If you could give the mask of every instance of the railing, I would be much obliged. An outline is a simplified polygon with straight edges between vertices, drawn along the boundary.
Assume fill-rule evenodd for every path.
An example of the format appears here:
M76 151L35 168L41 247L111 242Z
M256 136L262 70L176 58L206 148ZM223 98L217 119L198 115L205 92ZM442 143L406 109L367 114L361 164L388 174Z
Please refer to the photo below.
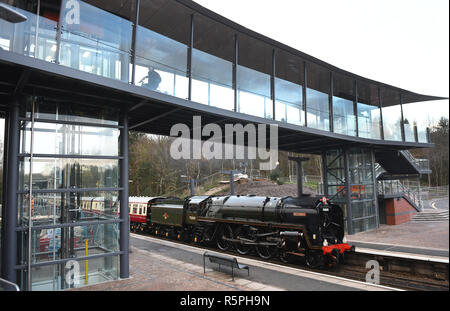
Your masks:
M430 163L428 159L418 159L413 156L408 150L404 150L400 152L412 163L414 164L419 171L426 171L430 170Z
M419 182L415 183L408 181L408 186L403 183L399 180L379 180L378 183L378 194L383 196L388 195L403 195L407 197L421 210L423 210L423 201L421 195L420 186Z
M449 195L449 186L447 185L448 186L430 187L422 187L421 190L421 196L423 200L444 199L446 198L448 201Z
M11 282L4 279L0 278L0 291L20 291L20 289L17 284Z
M381 174L383 174L385 172L386 172L382 166L378 163L375 163L375 175L377 179Z

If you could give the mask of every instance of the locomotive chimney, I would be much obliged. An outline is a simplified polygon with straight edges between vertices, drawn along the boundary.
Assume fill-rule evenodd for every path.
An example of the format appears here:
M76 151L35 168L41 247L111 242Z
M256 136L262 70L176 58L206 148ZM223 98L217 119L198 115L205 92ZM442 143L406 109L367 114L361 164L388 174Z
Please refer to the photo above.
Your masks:
M297 163L297 184L298 196L299 198L303 196L303 189L302 170L302 162L304 161L308 161L309 159L310 158L302 157L288 157L289 160L294 161Z

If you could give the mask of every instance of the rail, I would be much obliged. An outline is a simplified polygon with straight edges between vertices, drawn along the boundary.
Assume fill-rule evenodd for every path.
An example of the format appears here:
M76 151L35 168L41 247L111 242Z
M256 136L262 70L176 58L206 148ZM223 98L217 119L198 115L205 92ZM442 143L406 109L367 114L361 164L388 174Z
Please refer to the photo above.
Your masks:
M14 283L4 279L0 278L0 291L20 291L20 289L18 285Z

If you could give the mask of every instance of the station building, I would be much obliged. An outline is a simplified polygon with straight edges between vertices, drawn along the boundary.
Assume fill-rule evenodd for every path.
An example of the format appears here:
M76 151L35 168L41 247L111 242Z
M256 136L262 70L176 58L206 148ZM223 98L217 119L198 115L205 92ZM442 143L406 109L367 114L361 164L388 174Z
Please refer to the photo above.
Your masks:
M169 136L172 124L183 123L192 127L194 116L201 116L203 123L277 124L279 150L322 155L324 172L322 192L342 204L345 212L347 233L351 234L376 228L382 223L395 223L420 210L420 202L401 180L405 178L430 173L426 160L415 159L407 149L434 147L429 140L429 129L424 115L416 112L425 102L442 98L418 94L350 73L243 27L189 0L30 0L0 0L0 111L5 120L1 248L1 277L18 285L23 290L59 290L129 277L128 162L128 134L130 130ZM75 266L82 282L75 282L72 273ZM158 73L159 83L153 84L154 72Z

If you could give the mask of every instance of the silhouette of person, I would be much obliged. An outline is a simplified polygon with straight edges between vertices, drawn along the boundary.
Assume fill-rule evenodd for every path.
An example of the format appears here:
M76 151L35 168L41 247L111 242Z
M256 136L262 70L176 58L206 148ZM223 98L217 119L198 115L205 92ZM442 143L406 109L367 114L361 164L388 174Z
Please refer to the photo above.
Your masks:
M153 67L150 67L148 71L148 75L141 79L142 80L138 83L142 83L145 79L147 79L147 83L146 84L142 84L142 86L146 87L152 90L156 90L158 87L161 81L161 78L159 74L155 71Z

